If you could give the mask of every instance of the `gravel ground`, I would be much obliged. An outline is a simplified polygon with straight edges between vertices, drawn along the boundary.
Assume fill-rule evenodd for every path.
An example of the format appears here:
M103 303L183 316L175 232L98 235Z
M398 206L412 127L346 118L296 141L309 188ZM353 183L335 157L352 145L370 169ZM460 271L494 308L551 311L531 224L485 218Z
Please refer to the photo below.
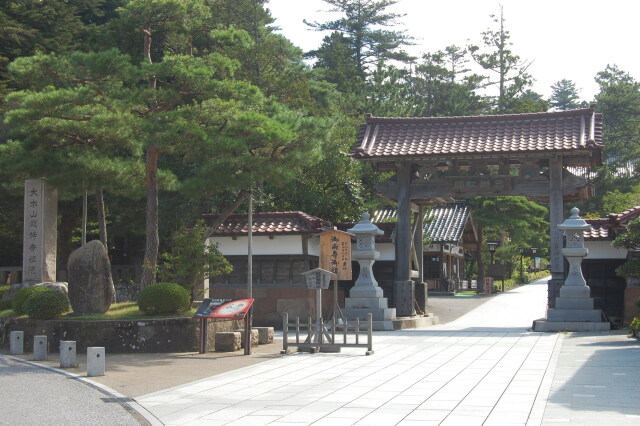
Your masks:
M0 356L0 391L1 411L0 424L16 426L23 425L109 425L136 426L147 424L137 413L128 411L123 404L112 396L74 378Z

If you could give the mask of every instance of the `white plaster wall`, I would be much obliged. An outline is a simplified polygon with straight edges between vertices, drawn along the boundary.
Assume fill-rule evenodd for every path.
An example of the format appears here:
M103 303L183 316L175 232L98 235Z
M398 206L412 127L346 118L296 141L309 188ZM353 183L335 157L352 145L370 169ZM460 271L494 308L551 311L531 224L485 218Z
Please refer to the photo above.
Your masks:
M380 252L380 257L376 260L383 261L395 261L395 248L393 243L376 243L376 251Z
M272 240L267 236L258 236L254 235L252 239L252 251L253 255L292 255L303 254L302 245L302 235L275 235ZM248 248L248 237L239 237L235 240L231 237L210 237L207 243L212 244L218 243L218 247L222 254L226 256L241 255L246 255ZM319 255L319 238L312 237L308 241L310 255Z
M612 246L610 241L585 241L585 246L588 250L588 253L585 259L625 259L627 256L627 249L620 248L616 248Z

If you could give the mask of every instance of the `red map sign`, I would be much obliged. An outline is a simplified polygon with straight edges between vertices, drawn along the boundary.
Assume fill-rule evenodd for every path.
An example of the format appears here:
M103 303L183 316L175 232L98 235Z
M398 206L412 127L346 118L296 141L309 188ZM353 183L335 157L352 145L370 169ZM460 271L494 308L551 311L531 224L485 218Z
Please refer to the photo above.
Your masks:
M246 316L254 301L252 298L242 299L219 299L212 298L210 299L204 299L204 300L194 315L193 317L221 319L242 319Z

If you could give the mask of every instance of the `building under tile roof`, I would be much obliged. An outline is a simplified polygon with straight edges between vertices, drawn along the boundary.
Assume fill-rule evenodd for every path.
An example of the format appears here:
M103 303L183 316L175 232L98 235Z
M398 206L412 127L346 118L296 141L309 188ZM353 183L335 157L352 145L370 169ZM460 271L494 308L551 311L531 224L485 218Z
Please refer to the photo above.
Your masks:
M459 241L463 234L471 213L471 206L465 201L459 201L443 205L434 207L425 213L424 224L424 234L430 238L433 243L454 243ZM389 207L375 212L373 216L373 222L390 221L395 221L396 215L396 209ZM378 224L378 226L386 224Z
M640 217L640 206L636 206L621 213L613 213L608 215L607 218L589 219L585 219L586 222L591 225L591 229L584 232L584 238L587 240L613 240L616 235L616 230L622 230L627 226L629 222Z
M290 235L311 234L320 233L332 229L329 223L317 217L298 211L291 212L276 212L254 213L252 228L254 234L259 235L270 235L283 234ZM210 236L240 236L248 234L248 218L247 214L233 214L228 217ZM208 224L218 218L218 215L206 214L202 216Z
M394 158L413 157L454 156L520 153L548 153L552 152L565 153L594 150L601 152L602 146L602 114L595 112L595 106L585 109L544 113L512 114L488 116L398 118L367 116L366 123L361 126L352 155L356 158L368 160L386 160ZM601 162L601 154L593 156L592 162ZM598 164L583 164L585 166Z

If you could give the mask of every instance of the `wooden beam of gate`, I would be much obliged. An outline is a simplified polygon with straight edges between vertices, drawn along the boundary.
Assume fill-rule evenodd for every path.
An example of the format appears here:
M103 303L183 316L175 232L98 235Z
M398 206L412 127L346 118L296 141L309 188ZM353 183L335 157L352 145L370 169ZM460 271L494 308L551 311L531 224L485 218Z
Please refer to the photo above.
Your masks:
M413 201L450 197L461 198L467 198L480 195L491 196L525 196L541 200L548 200L550 181L546 178L527 179L523 177L505 176L462 177L456 176L424 180L415 181L410 184L410 193ZM562 191L565 201L580 201L586 199L590 196L593 189L585 178L577 176L565 171L562 181ZM376 191L386 198L395 199L398 193L398 183L392 178L379 183L375 187Z

